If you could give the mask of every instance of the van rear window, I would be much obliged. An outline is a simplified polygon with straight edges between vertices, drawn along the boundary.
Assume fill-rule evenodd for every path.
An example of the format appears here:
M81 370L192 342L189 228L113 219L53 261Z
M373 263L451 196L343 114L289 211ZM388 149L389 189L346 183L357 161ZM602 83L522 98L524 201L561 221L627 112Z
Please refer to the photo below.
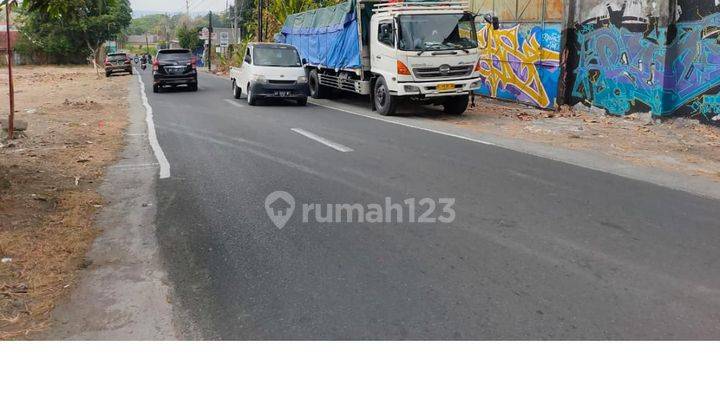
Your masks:
M191 53L187 51L169 51L167 52L158 52L158 59L171 60L177 61L184 60L191 60Z

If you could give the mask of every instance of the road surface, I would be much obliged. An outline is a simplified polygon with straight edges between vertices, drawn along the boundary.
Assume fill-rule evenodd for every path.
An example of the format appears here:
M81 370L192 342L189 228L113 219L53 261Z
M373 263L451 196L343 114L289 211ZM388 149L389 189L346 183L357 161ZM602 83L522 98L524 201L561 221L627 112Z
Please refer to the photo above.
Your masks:
M153 95L149 71L142 76L153 113L158 139L170 165L171 176L157 183L157 235L178 305L205 339L720 339L720 201L518 152L313 105L303 108L287 104L249 107L245 100L233 100L228 81L201 73L199 92L174 91ZM456 217L454 223L324 223L300 221L301 204L383 203L387 196L397 203L410 198L454 198ZM265 207L266 196L275 191L289 192L297 203L294 217L281 230L269 219Z

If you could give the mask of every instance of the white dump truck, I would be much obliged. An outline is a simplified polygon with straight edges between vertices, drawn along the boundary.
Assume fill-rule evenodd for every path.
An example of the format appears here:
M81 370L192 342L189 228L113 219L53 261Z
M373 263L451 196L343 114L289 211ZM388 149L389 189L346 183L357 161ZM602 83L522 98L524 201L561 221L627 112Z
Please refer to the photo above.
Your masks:
M479 56L475 16L468 11L468 3L461 1L424 1L402 2L382 0L348 0L335 6L312 10L289 16L281 31L276 37L277 42L294 45L300 53L307 75L311 97L316 98L328 97L336 89L372 96L373 107L382 115L392 115L401 101L412 101L442 105L446 113L460 115L467 109L470 92L480 87ZM497 26L497 19L485 15L485 19Z

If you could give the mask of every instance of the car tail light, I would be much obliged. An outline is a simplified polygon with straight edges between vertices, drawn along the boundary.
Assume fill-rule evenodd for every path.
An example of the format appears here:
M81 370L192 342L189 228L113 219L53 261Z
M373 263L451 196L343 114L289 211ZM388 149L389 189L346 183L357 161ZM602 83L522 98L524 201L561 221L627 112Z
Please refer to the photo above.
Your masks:
M131 62L132 61L128 58L125 59L125 64L130 64Z
M105 65L108 65L109 63L109 58L107 57L105 57L104 62Z
M408 76L412 75L408 67L402 61L398 60L397 63L397 71L398 75L403 75Z
M197 58L193 56L191 59L191 65L192 69L196 69L197 63Z
M159 70L159 61L156 59L154 59L152 64L153 66L153 70L155 71Z

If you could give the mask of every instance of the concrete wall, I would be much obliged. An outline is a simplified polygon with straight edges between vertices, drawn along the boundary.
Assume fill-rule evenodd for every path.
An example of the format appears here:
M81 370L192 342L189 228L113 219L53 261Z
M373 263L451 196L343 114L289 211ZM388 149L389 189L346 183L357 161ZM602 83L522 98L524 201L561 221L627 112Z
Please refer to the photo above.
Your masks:
M603 108L613 115L624 115L635 112L650 112L656 116L690 116L707 122L720 121L720 7L715 0L604 0L570 0L566 7L567 42L566 47L568 55L564 81L564 97L570 104L581 102Z

